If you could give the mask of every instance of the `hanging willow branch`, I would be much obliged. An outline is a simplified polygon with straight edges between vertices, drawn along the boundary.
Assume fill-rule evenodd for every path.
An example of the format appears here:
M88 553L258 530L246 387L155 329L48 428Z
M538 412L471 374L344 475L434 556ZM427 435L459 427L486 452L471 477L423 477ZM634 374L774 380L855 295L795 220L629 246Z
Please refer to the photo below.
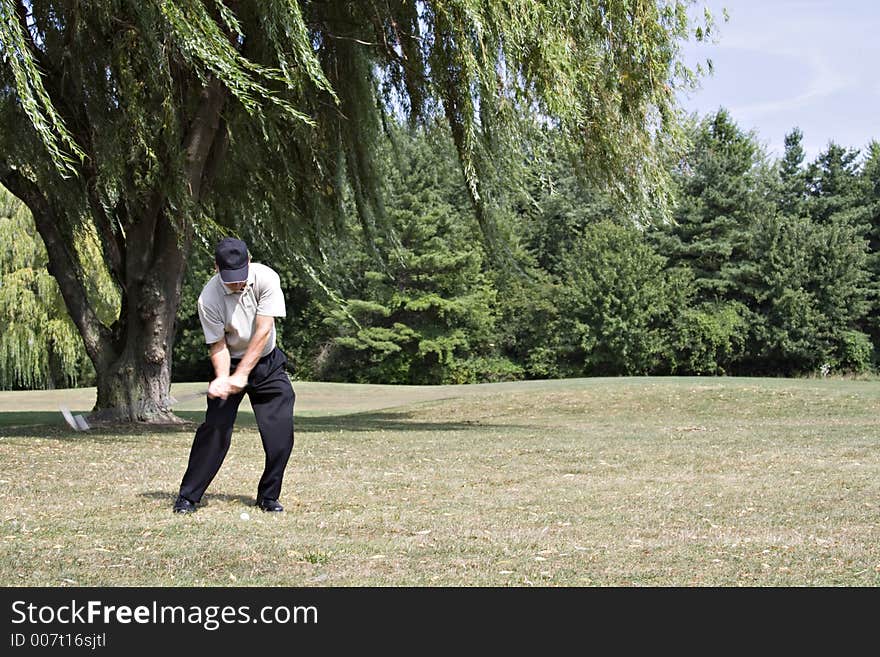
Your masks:
M11 69L16 87L20 95L21 106L49 153L60 175L65 176L75 173L77 160L81 160L86 156L68 130L45 88L40 70L35 60L34 51L30 44L31 39L27 27L23 5L12 0L0 0L0 43L3 47L3 63Z

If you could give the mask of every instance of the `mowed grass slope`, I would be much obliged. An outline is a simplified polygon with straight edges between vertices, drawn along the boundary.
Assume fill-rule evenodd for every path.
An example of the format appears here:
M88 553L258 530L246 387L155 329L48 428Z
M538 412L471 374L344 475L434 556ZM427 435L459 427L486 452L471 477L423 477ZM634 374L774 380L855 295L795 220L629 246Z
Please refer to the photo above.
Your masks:
M78 435L67 428L56 409L63 402L79 413L88 408L95 392L0 393L0 585L92 586L143 585L341 586L610 585L734 586L823 585L877 586L880 582L880 383L875 381L706 378L617 378L418 388L297 383L296 443L281 498L288 511L280 515L263 514L251 508L264 459L250 409L243 405L230 453L195 516L175 516L170 511L186 461L194 427L123 432L100 430ZM198 400L180 413L194 422L201 418ZM199 386L175 386L176 395Z

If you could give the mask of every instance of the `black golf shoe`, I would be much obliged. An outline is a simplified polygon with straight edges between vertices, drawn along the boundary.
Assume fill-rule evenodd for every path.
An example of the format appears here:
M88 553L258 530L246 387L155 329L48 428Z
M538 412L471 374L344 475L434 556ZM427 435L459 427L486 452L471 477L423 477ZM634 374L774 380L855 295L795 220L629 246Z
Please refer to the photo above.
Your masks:
M267 512L283 512L283 506L276 500L269 499L265 498L261 498L257 500L257 505L262 511Z
M196 505L186 498L182 496L178 496L173 508L173 513L186 514L194 513L196 510Z

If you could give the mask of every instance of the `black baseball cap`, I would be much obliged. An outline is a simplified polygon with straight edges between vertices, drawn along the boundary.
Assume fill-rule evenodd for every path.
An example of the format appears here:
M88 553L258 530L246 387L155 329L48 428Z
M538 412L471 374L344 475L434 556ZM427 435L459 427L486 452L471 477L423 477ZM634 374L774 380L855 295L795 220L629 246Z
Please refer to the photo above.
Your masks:
M244 241L234 238L228 237L221 240L217 245L215 251L215 260L218 267L221 280L225 283L235 283L247 281L249 270L249 256L247 247Z

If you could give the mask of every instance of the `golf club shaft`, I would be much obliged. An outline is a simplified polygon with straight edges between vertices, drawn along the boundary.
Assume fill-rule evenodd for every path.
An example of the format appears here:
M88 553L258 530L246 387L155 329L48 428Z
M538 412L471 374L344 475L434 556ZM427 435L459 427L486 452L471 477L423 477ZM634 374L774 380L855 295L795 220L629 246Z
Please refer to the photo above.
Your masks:
M205 389L194 393L190 393L176 397L172 397L173 404L178 404L184 402L191 401L203 397L207 396L209 390Z
M207 396L209 391L206 389L194 393L190 393L179 397L172 397L173 404L178 404L182 402L190 401ZM222 403L226 401L224 398L221 402Z

